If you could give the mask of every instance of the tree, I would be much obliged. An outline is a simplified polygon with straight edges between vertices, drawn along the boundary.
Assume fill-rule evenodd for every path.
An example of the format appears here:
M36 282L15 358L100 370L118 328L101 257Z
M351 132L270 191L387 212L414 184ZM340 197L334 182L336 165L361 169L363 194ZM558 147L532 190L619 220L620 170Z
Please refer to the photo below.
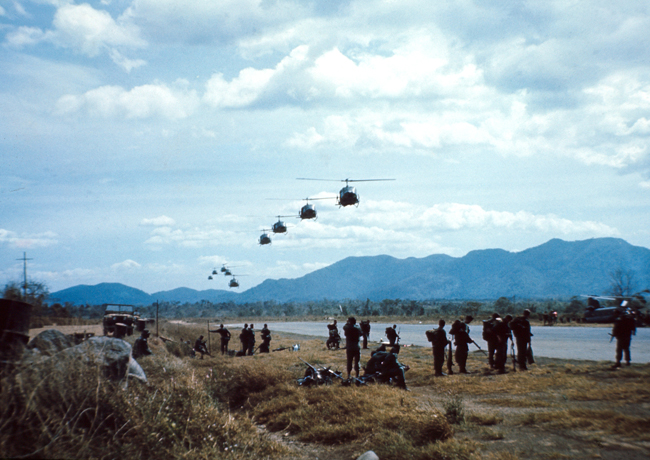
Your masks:
M5 286L3 292L3 298L6 299L24 302L33 306L32 314L36 316L43 316L46 312L47 305L46 303L49 297L49 291L47 286L43 283L35 281L28 281L26 287L23 293L23 284L16 281L10 281Z
M625 270L620 267L610 273L610 295L623 297L632 295L636 288L635 273L633 270Z

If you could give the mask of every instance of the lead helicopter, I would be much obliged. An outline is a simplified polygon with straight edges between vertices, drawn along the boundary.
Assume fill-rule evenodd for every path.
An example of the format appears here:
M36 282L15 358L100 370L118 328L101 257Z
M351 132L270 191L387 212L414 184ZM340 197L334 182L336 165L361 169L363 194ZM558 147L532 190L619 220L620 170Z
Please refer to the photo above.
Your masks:
M229 282L229 287L232 288L236 288L240 286L239 283L234 274L231 274L232 278ZM248 276L246 275L236 275L239 276Z
M262 235L259 238L259 243L260 245L264 245L271 244L271 239L267 232L269 230L264 229L261 231L263 231Z
M297 180L307 180L326 181L345 182L346 184L339 192L337 199L337 204L344 207L352 205L358 206L360 199L355 187L349 185L349 182L358 182L381 181L392 181L396 179L364 179L360 180L350 179L337 180L325 179L303 178L297 178Z

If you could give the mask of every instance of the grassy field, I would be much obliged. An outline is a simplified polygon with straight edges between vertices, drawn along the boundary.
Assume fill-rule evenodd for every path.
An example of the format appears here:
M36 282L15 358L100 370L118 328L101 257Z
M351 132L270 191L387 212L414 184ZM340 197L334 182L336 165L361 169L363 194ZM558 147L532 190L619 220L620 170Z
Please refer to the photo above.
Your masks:
M95 370L74 361L25 371L3 378L0 393L0 457L59 458L179 458L352 459L371 449L382 459L556 459L567 458L644 459L650 457L650 366L644 363L613 371L607 362L573 362L540 358L529 372L490 373L483 355L472 353L467 364L472 374L433 378L431 349L405 346L400 353L400 361L411 366L406 375L410 392L383 385L343 387L339 384L314 388L297 387L296 381L306 370L299 357L317 366L345 370L345 351L327 351L323 339L274 333L271 349L300 343L300 352L282 351L250 357L223 357L217 354L217 338L212 336L213 357L190 358L180 338L193 340L205 331L205 323L162 323L160 334L175 341L167 343L152 337L149 342L154 355L139 359L150 381L146 384L132 380L127 387L105 381ZM232 347L238 347L238 331L233 331ZM370 350L362 350L362 364L369 358Z

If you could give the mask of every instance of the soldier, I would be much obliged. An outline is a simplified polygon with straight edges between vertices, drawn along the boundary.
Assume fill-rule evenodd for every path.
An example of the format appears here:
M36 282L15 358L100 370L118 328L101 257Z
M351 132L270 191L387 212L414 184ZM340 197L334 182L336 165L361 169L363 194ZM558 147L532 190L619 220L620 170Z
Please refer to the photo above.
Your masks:
M494 332L497 338L497 343L495 361L495 367L499 374L505 374L506 372L505 366L507 361L508 340L512 340L511 330L510 329L509 324L512 319L512 315L506 315L504 319L497 318L497 323L495 327Z
M221 337L221 354L228 354L228 344L231 337L231 333L225 328L223 324L220 324L220 328L215 330L208 331L214 333L219 333Z
M399 338L399 336L396 329L397 327L395 323L392 327L393 328L390 327L386 328L385 332L390 345L392 346L395 345Z
M248 323L245 323L243 328L239 336L241 344L241 351L244 356L248 348Z
M621 367L621 360L624 353L627 366L631 365L630 347L632 334L636 335L636 321L631 311L627 310L625 314L617 318L614 323L611 336L616 338L616 361L613 368Z
M445 349L450 342L447 339L444 327L446 323L443 319L440 319L438 329L426 331L427 339L432 343L434 367L434 376L445 376L446 374L442 371L445 355Z
M356 323L356 319L353 317L349 317L347 322L343 328L346 339L347 374L347 378L350 379L351 370L354 368L356 377L359 377L359 363L360 355L359 338L363 335L361 329Z
M264 326L262 330L261 329L261 334L262 342L259 348L259 352L262 353L269 353L270 344L271 340L271 334L269 329L268 328L267 324L264 324Z
M132 355L134 359L138 359L139 357L144 356L151 355L152 353L148 346L148 338L150 335L149 330L145 329L141 332L141 336L135 340L132 350Z
M363 349L367 349L368 340L371 328L369 319L364 321L361 321L360 326L361 329L363 334Z
M521 317L517 317L510 322L510 328L515 337L517 349L517 357L518 365L520 370L527 370L527 362L530 346L532 336L530 323L528 318L530 317L530 310L526 309Z
M332 324L328 324L329 337L326 343L328 349L334 348L338 349L340 345L340 337L337 324L337 320L334 320Z
M467 315L464 320L464 322L457 320L452 327L453 331L451 329L450 332L454 337L456 347L455 358L456 356L456 361L459 367L459 372L465 374L469 374L466 368L466 364L468 355L468 345L473 342L469 334L470 333L469 324L473 319L472 315Z
M203 359L204 354L209 354L207 355L211 356L207 348L205 340L203 340L203 335L201 335L195 342L194 349L195 353L197 352L201 354L201 359Z
M494 358L498 342L497 336L494 332L494 328L496 327L497 321L501 316L497 313L493 313L491 319L483 321L483 331L482 335L483 339L487 342L488 354L488 360L490 368L495 368L495 362Z
M254 354L255 342L255 336L254 325L251 323L249 327L248 335L247 348L247 353L250 357Z

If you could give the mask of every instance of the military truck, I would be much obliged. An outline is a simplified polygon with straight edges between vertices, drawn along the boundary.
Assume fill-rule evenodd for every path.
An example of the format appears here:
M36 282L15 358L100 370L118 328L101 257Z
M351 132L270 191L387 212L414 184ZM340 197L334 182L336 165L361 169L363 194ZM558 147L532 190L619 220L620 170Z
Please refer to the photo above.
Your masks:
M140 320L140 314L134 305L118 304L104 304L105 311L103 321L103 332L105 336L121 337L132 335Z

